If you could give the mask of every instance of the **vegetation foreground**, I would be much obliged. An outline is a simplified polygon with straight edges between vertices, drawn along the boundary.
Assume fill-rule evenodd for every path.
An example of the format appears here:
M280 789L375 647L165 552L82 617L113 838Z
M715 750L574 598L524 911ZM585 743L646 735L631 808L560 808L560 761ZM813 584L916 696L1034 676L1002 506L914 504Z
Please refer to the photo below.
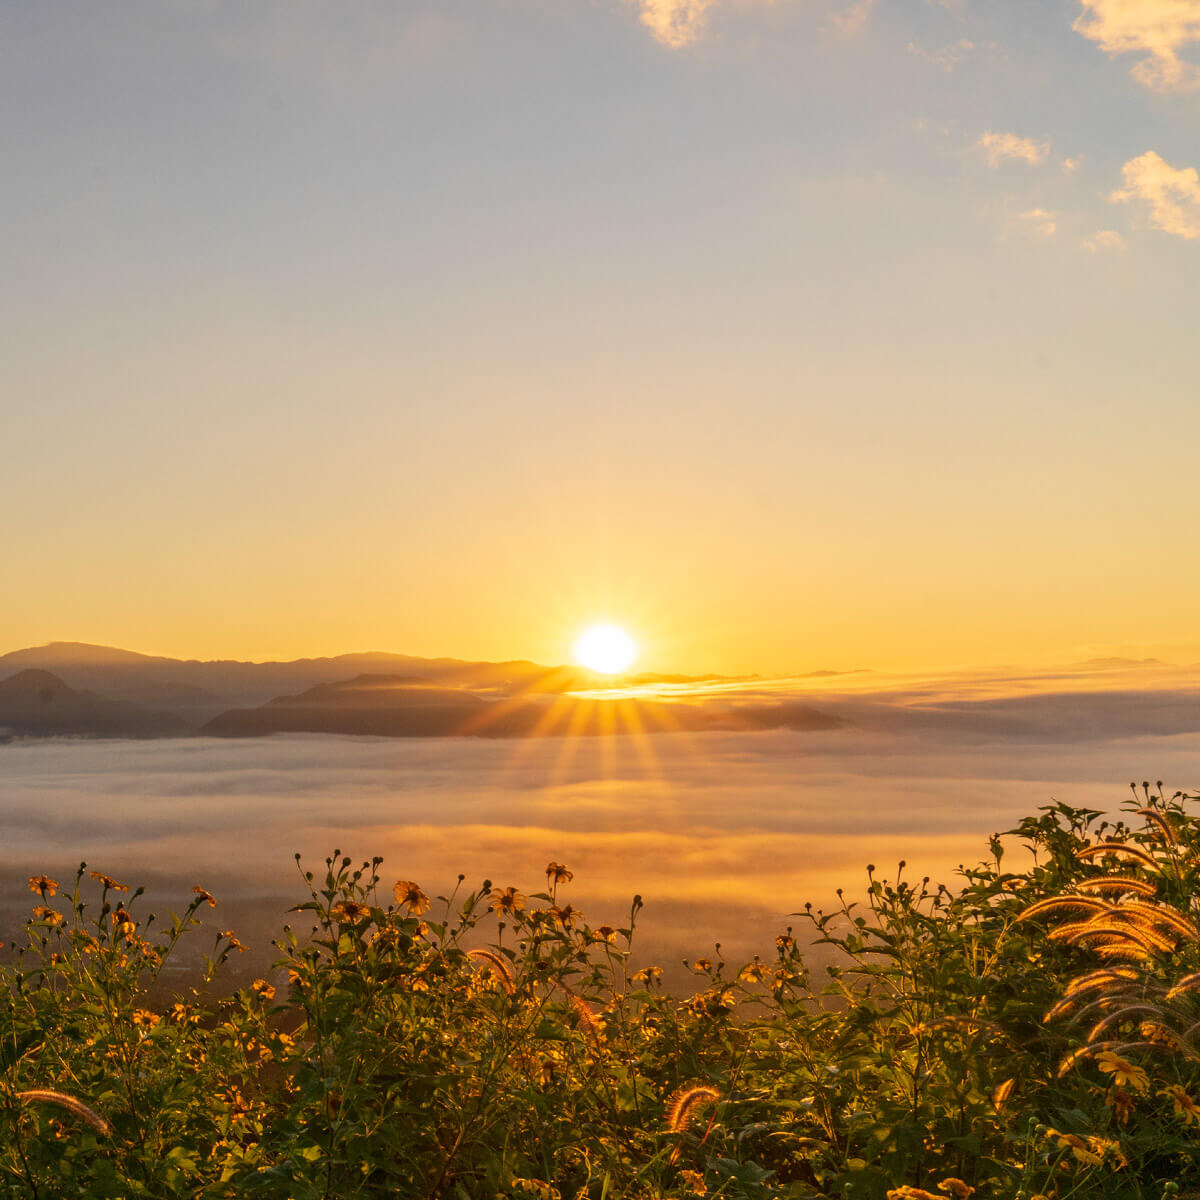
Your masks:
M357 869L336 852L300 909L316 923L311 936L286 928L278 943L287 988L260 981L223 1000L194 989L163 1002L162 972L213 898L197 887L186 911L163 924L138 913L139 893L82 866L68 896L53 879L36 875L28 941L0 971L0 1194L11 1197L522 1198L694 1197L839 1197L847 1200L1161 1196L1200 1188L1200 934L1200 822L1188 806L1197 798L1142 786L1123 821L1057 804L990 842L990 861L961 872L956 887L869 876L867 906L803 912L797 927L778 936L774 956L732 969L718 959L693 961L694 995L668 995L656 967L632 972L628 962L640 900L635 898L626 927L590 926L564 897L572 872L552 862L545 891L526 897L510 887L430 900L414 882L384 883L378 859ZM226 931L207 960L206 984L240 943ZM834 956L830 967L806 968L802 948L815 940Z

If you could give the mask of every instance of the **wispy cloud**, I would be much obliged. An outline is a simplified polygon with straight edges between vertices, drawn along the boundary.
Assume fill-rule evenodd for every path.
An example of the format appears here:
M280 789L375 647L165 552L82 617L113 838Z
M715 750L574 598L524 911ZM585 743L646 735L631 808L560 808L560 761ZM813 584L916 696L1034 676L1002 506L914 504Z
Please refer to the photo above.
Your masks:
M640 21L660 43L676 49L696 42L706 29L708 12L715 0L629 0L638 8Z
M1096 43L1108 54L1138 53L1144 55L1131 72L1143 85L1158 91L1200 91L1200 67L1179 57L1180 53L1200 41L1200 0L1081 0L1082 12L1073 25L1075 30Z
M989 166L997 169L1004 161L1018 161L1033 165L1041 164L1048 157L1050 150L1050 144L1048 140L1037 141L1011 133L987 131L980 139L977 145L983 151Z
M1057 231L1057 221L1055 213L1041 208L1034 208L1021 213L1020 218L1032 231L1043 237L1053 237Z
M908 47L909 52L949 72L962 63L975 49L975 43L964 37L955 42L932 51L927 50L910 41Z
M1082 240L1082 244L1089 252L1094 254L1107 250L1123 250L1127 248L1126 241L1119 232L1112 230L1099 230Z
M1113 202L1139 202L1147 208L1149 223L1154 228L1187 239L1200 238L1200 173L1194 168L1174 168L1153 150L1147 152L1125 163L1122 169L1125 186L1111 194Z
M865 27L877 0L859 0L851 5L832 14L830 18L830 24L836 29L847 34L857 34Z

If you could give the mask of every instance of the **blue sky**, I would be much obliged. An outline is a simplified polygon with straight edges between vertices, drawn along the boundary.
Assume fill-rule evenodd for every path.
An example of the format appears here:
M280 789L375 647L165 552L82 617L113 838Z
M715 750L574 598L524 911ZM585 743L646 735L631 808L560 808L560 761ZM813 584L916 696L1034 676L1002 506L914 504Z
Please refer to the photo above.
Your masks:
M481 657L559 658L581 622L600 616L637 623L663 668L758 670L1043 658L1089 648L1200 642L1187 593L1200 581L1190 476L1200 428L1195 327L1200 260L1200 0L836 4L804 0L559 0L476 3L99 3L0 4L0 320L0 412L7 432L0 497L11 514L0 631L5 647L70 636L162 652L262 657L371 647Z

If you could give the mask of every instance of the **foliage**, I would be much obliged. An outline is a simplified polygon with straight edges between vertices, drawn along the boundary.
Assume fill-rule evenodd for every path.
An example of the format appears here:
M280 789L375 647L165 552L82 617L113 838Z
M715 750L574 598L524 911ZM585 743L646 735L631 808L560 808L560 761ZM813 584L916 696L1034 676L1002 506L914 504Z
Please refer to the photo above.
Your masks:
M180 942L201 930L200 911L216 901L202 889L164 925L139 914L141 894L81 865L70 894L38 875L26 942L0 977L0 1196L46 1198L372 1198L840 1197L844 1200L1157 1196L1199 1185L1198 947L1194 922L1200 887L1200 824L1184 795L1146 789L1135 801L1137 828L1059 803L991 841L988 861L961 870L957 888L868 872L866 902L804 913L776 942L775 954L732 971L718 958L693 960L694 995L668 994L658 968L631 969L638 897L623 928L589 925L565 898L572 872L552 862L540 893L493 887L431 900L407 879L385 886L378 859L357 867L336 851L297 910L315 923L303 936L288 926L279 940L279 989L263 979L221 1001L208 986L240 944L230 930L218 935L196 989L171 985Z

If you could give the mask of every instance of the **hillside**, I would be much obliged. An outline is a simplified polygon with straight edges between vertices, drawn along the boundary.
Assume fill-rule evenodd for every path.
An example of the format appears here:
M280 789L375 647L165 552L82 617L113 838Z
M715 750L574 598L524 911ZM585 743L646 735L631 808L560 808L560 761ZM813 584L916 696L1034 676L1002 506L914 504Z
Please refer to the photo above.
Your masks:
M0 680L0 734L23 736L59 736L146 737L167 736L188 732L188 724L179 716L126 701L117 700L70 688L59 676L44 670L26 669Z

